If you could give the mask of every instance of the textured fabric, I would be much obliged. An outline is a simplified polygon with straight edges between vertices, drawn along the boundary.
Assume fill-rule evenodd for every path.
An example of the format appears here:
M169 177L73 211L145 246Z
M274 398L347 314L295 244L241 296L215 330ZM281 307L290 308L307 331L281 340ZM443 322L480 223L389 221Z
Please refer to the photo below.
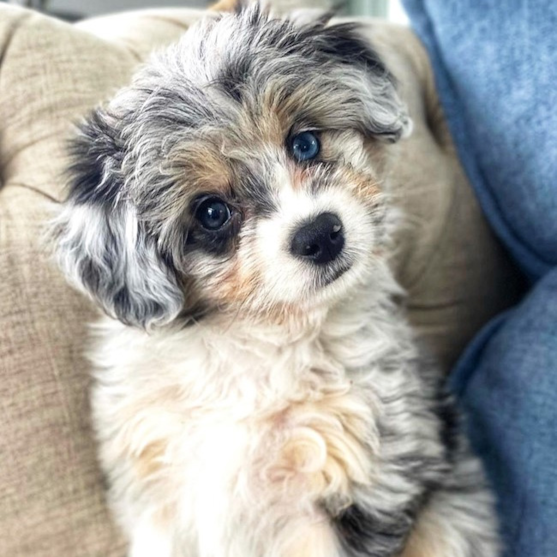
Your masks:
M557 5L543 0L516 0L508 2L405 0L414 27L430 52L442 102L461 158L490 223L531 280L532 290L520 305L498 317L473 342L455 371L452 383L471 413L470 427L475 446L487 462L492 480L497 489L508 557L554 557L557 545L557 472L557 406L554 401L557 390L557 115L555 108L557 101Z
M94 312L81 296L69 289L59 272L49 263L41 238L44 224L54 209L53 199L62 196L61 172L64 164L63 145L74 120L126 81L138 58L123 44L106 42L86 32L48 18L0 4L0 294L0 557L123 557L124 545L107 512L88 417L88 373L82 357L87 323L94 319ZM181 26L161 22L155 26L159 35L166 32L168 41L182 33Z
M470 415L470 429L475 448L487 461L493 485L497 488L508 557L554 557L557 543L557 407L555 400L557 387L557 267L543 277L519 306L497 319L473 345L454 377L454 386Z
M0 415L0 557L114 557L124 555L124 545L105 508L101 476L96 463L87 399L88 371L82 356L87 325L95 312L83 298L69 288L51 262L41 239L43 228L63 194L64 145L74 121L126 82L134 68L151 50L176 39L201 13L187 10L161 10L99 18L73 26L0 3ZM392 150L398 161L393 177L394 195L406 212L406 224L399 236L395 269L409 293L409 314L423 337L447 368L476 329L515 299L518 286L514 270L486 224L457 159L439 109L425 52L409 30L371 25L370 32L395 70L415 121L415 135Z
M535 280L557 263L557 196L555 192L555 178L557 170L557 132L555 107L557 103L557 79L556 48L557 4L541 0L512 0L502 4L493 0L479 3L472 0L405 0L416 29L426 45L434 63L436 77L444 107L464 165L491 224L526 272Z

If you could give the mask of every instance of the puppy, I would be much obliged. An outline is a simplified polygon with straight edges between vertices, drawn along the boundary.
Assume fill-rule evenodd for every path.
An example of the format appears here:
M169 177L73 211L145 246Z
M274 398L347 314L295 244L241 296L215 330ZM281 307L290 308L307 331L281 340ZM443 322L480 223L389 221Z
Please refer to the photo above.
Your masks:
M118 521L130 539L130 557L490 557L499 554L494 513L481 468L458 429L458 418L434 368L420 356L405 317L396 302L401 292L387 265L394 210L389 204L385 170L392 144L410 132L411 123L387 68L353 23L332 24L325 18L303 23L276 19L256 4L233 14L208 17L190 29L179 43L154 57L106 107L95 110L74 141L69 196L55 226L59 264L71 281L85 291L109 316L97 326L90 358L94 367L93 416L102 466L110 482L109 500Z

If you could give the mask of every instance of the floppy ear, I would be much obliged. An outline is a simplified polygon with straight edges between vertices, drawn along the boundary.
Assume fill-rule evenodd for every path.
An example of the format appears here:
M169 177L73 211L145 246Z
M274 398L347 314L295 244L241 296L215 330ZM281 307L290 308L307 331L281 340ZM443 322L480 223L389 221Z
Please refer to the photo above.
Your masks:
M359 101L354 107L361 112L352 114L348 111L347 116L358 119L361 130L365 135L393 143L411 134L412 124L405 105L398 94L396 80L370 42L362 33L361 25L357 23L340 23L322 27L317 47L322 53L340 62L339 79L356 94ZM327 16L320 20L326 24Z
M54 224L57 260L71 282L100 304L104 311L125 323L146 328L167 323L176 317L183 305L183 296L174 272L165 264L157 251L156 242L139 220L133 206L126 197L122 168L125 153L119 130L119 122L103 110L96 110L81 128L81 133L71 144L73 163L70 169L70 190L62 212Z

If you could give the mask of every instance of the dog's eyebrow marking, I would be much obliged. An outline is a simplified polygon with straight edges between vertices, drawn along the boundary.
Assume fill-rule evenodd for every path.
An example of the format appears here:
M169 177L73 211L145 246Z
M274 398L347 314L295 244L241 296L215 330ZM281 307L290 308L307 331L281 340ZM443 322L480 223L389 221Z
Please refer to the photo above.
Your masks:
M251 63L247 52L245 52L236 59L226 64L223 68L216 82L221 89L233 99L239 103L243 101L243 89L250 73Z

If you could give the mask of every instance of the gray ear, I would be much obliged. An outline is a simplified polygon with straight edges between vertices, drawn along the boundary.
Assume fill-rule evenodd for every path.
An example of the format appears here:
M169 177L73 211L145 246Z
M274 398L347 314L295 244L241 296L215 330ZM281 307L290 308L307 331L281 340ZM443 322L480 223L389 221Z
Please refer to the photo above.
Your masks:
M327 25L327 17L306 28L314 30L315 35L314 46L324 55L339 62L338 81L351 89L359 102L352 104L353 113L347 105L347 114L342 115L353 120L365 135L390 142L394 142L409 135L412 130L412 122L408 114L406 105L402 101L398 93L396 80L378 53L363 34L361 25L353 22Z
M70 281L99 303L104 311L125 323L147 328L169 322L177 316L183 305L183 295L174 272L158 253L156 243L139 220L132 205L126 200L121 172L121 163L124 156L123 147L119 138L117 122L104 112L96 111L82 127L80 136L73 141L71 148L74 163L70 169L70 186L68 198L54 227L57 260Z

